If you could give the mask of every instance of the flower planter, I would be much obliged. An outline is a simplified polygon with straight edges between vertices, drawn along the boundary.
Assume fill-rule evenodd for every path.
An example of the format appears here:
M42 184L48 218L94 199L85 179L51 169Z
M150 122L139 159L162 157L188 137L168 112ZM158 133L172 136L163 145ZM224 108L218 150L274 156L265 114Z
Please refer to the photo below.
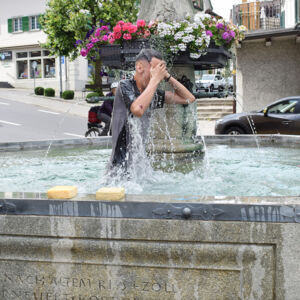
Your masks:
M109 66L107 67L126 70L130 70L134 69L136 57L142 49L146 48L150 48L150 41L145 39L141 39L137 40L129 41L124 41L122 45L106 45L100 47L101 53L101 58L104 66ZM195 70L205 70L210 69L221 68L225 67L227 61L231 56L230 52L226 48L222 46L217 46L213 43L207 49L206 54L197 59L191 58L189 52L182 52L175 56L173 63L175 65L194 65Z
M113 68L120 69L122 68L121 49L120 45L101 45L100 48L100 54L102 62L103 65L109 67Z
M191 58L189 53L187 52L183 52L177 55L174 59L174 65L194 65L196 71L197 70L204 70L211 69L222 68L226 66L227 60L231 58L231 54L230 53L225 47L221 46L217 46L213 43L211 43L205 54L196 59Z
M150 48L150 44L149 40L145 39L138 39L136 40L128 41L124 41L122 45L122 50L121 50L123 62L123 67L126 69L133 69L135 65L135 61L136 57L142 49L146 48Z

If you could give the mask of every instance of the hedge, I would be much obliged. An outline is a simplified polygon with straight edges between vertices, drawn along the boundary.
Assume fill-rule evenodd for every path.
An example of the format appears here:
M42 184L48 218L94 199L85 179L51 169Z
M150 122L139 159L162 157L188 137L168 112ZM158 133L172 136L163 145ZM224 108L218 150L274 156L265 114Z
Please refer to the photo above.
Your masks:
M62 94L62 98L65 99L74 99L74 91L72 90L65 90Z
M54 97L55 95L55 90L52 88L46 88L44 91L44 95L50 97Z
M35 95L44 95L44 88L42 87L36 87L34 90Z

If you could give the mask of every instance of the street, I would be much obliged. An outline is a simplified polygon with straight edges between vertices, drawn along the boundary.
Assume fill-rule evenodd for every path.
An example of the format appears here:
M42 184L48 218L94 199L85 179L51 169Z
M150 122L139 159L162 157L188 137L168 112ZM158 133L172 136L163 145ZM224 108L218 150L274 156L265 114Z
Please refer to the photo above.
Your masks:
M56 139L75 138L84 137L84 134L87 129L87 115L86 118L69 114L74 104L70 103L69 106L69 111L63 112L54 111L53 109L43 107L31 104L14 101L3 97L4 98L0 98L0 142L9 142L35 140Z

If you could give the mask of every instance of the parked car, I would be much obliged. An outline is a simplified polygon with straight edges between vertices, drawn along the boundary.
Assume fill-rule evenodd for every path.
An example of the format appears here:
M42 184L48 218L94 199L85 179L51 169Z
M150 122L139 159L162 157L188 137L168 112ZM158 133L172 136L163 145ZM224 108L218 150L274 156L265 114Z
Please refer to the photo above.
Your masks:
M231 114L224 117L216 121L215 130L215 134L281 134L296 135L300 134L300 96L283 98L269 105L264 109L256 112Z
M198 81L196 83L196 87L197 91L202 91L209 92L207 91L213 92L214 90L218 90L220 91L224 89L224 80L222 76L218 74L206 74L202 76L202 78Z
M226 77L228 78L224 78L223 85L225 90L230 91L228 92L233 92L233 77Z

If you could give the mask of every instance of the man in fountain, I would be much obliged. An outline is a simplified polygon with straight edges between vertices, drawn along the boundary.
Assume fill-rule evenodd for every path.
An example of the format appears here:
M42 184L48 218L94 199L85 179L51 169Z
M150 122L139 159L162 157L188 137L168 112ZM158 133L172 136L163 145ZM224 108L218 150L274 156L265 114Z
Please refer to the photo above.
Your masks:
M112 151L109 169L117 169L127 170L131 163L139 163L132 159L134 153L140 152L141 145L144 150L147 143L148 133L150 127L151 111L163 107L164 103L185 104L189 104L195 101L193 94L172 76L169 73L160 53L152 49L144 49L136 56L135 69L135 74L133 78L120 81L115 97L112 121ZM174 91L165 91L158 89L159 85L162 81L168 82Z

